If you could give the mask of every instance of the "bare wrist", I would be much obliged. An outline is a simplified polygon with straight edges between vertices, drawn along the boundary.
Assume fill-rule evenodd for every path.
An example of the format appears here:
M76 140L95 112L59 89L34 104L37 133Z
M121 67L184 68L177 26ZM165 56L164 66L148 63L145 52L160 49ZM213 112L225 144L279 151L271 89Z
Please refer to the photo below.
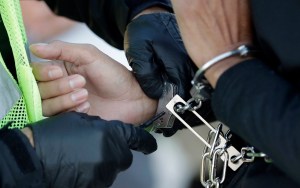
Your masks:
M34 147L34 143L32 130L30 128L26 127L26 128L21 129L21 131L24 135L25 133L26 138L27 137L29 141L32 146L33 147Z
M237 64L249 59L251 59L254 57L244 57L234 56L223 60L219 63L213 66L208 70L204 74L206 78L212 86L214 89L215 87L217 82L220 77L224 72Z
M196 73L192 82L195 86L199 85L201 81L200 80L204 75L206 78L212 86L213 87L215 87L217 82L219 78L226 70L240 62L244 60L250 59L252 54L256 52L256 50L252 47L248 45L242 45L240 46L235 48L235 49L227 51L216 56L202 65L201 65L199 69Z

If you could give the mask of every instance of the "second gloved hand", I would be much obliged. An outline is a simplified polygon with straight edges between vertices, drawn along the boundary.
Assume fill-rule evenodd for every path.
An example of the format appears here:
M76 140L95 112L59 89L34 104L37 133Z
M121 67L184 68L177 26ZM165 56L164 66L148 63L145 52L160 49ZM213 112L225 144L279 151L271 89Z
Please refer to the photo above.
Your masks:
M149 97L157 99L161 97L164 89L164 84L166 81L174 84L177 86L177 94L184 98L188 96L189 90L191 87L191 82L194 72L195 67L188 55L184 47L174 15L170 13L154 13L150 14L142 15L131 21L128 25L125 33L124 46L127 58L133 70L134 74L143 90Z
M117 121L106 121L101 119L97 116L89 116L85 114L72 112L68 112L41 121L30 125L32 130L37 154L40 158L44 168L45 177L47 182L50 187L70 188L75 187L107 187L111 185L119 172L128 169L132 162L132 154L130 149L136 150L148 154L155 151L157 147L156 141L152 135L140 128Z

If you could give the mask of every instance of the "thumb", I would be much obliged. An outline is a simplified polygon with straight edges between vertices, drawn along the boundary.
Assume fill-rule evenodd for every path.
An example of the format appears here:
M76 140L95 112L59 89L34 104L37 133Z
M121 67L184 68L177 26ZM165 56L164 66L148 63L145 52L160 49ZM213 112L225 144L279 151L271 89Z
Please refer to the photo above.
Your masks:
M149 154L157 150L157 143L155 138L148 132L141 128L132 126L124 126L129 130L131 134L128 135L131 135L127 137L127 140L129 148L136 151L142 152L145 154Z
M91 49L90 45L82 44L75 44L59 41L55 41L48 44L42 43L44 44L38 43L40 44L33 44L29 47L32 53L36 56L40 58L51 60L59 60L71 63L72 64L78 65L87 64L87 62L92 62L92 58L90 50Z

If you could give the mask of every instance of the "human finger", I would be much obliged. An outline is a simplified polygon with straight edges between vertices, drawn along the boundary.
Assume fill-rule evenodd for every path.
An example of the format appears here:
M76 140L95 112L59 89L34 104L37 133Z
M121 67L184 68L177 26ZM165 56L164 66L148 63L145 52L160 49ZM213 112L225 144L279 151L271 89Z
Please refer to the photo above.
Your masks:
M86 63L94 62L97 58L98 51L97 48L91 45L87 44L78 44L68 43L59 41L55 41L48 44L32 44L30 47L31 52L35 55L40 58L52 60L59 60L68 62L77 65L88 64Z
M47 99L55 97L69 93L77 89L82 88L85 86L86 82L85 78L83 76L79 75L70 75L72 76L65 77L50 81L43 82L39 82L38 85L40 93L42 99Z
M74 111L83 113L87 113L87 115L89 111L91 106L89 102L87 101L85 102L84 102L74 107L69 109L68 111Z
M160 98L163 94L165 89L165 83L169 82L175 85L178 90L176 93L185 98L188 94L189 84L193 74L193 68L192 63L183 45L174 15L169 13L158 13L154 14L144 15L137 18L129 24L125 33L124 46L127 58L133 70L133 72L143 91L150 97L156 99Z
M83 89L79 89L67 94L52 98L47 99L42 101L42 105L43 115L47 117L66 111L80 105L88 100L88 92L87 90L82 88Z
M56 62L50 61L48 62L39 63L37 62L33 62L30 64L32 68L32 71L37 81L48 81L57 79L67 75L67 73L63 65L63 62Z

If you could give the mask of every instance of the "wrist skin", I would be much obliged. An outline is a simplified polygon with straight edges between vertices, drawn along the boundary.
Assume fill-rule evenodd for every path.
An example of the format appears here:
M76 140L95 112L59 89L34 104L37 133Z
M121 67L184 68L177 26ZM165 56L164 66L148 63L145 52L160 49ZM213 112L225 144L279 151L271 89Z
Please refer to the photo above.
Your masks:
M244 57L232 56L234 57L230 57L219 62L218 63L207 70L204 75L212 86L214 89L215 87L217 82L221 75L227 70L237 64L241 62L253 58L251 57ZM164 12L169 12L168 10L161 7L153 6L155 7L151 7L144 10L135 16L132 20L133 20L142 15L155 13ZM201 63L197 63L195 64L199 66L197 67L201 67Z
M209 68L204 74L209 83L211 84L213 88L215 88L218 80L225 71L238 64L246 60L252 59L254 57L246 57L232 56L221 61Z
M29 141L32 146L33 147L34 147L34 143L32 130L30 128L26 127L22 129L21 128L21 132L27 137Z

